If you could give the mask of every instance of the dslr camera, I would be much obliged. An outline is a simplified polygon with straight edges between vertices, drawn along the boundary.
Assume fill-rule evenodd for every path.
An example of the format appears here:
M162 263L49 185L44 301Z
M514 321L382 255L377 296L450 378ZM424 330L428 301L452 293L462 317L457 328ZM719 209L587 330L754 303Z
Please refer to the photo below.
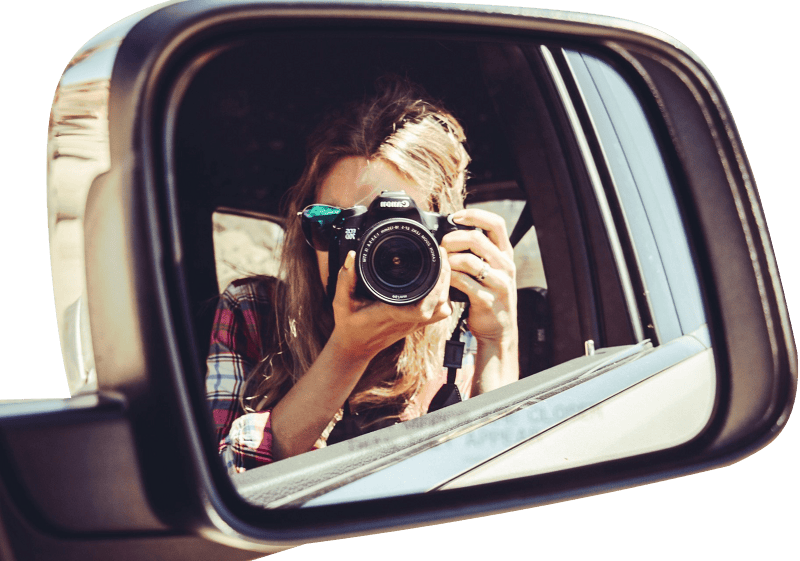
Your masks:
M342 211L333 224L329 255L329 272L327 292L333 298L339 271L349 251L354 250L356 254L355 264L357 277L356 294L367 299L374 299L395 305L411 304L425 297L434 287L439 277L442 266L438 247L443 237L451 231L476 228L455 224L450 216L420 210L412 198L403 191L384 191L367 207L358 205ZM450 297L452 301L467 302L465 293L450 287Z

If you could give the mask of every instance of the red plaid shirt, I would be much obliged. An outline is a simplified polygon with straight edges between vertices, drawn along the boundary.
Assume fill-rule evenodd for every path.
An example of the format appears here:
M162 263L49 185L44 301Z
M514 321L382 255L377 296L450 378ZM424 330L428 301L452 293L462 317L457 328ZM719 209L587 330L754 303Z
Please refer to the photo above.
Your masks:
M220 297L213 326L207 364L206 391L219 445L219 452L229 473L237 473L272 462L272 437L269 410L246 414L239 401L241 389L255 365L265 356L274 328L274 313L272 305L272 282L252 278L232 282ZM468 335L463 368L459 370L456 382L464 398L468 397L472 378L475 341ZM433 380L417 395L418 403L427 406L446 378L446 370L442 369L441 379ZM405 415L400 420L406 420L411 416Z

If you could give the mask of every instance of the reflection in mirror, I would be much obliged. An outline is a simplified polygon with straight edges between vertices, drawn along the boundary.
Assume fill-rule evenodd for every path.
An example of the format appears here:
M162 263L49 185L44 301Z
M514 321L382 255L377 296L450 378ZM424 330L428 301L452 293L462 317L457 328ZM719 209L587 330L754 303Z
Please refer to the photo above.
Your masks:
M109 83L107 79L86 79L96 74L97 61L104 54L101 48L72 65L63 75L53 103L48 134L48 215L55 302L62 350L70 395L74 396L97 391L97 384L86 294L84 255L84 212L86 200L93 180L109 169L108 130L107 108Z
M93 182L110 170L109 122L108 117L110 74L122 38L144 14L140 12L119 21L89 40L72 59L63 73L53 100L48 131L47 162L47 206L55 305L61 346L70 396L90 394L99 390L91 334L85 273L86 269L84 246L92 241L84 235L86 206Z
M276 277L278 273L280 254L284 233L282 221L270 216L251 212L247 213L230 209L218 209L212 214L213 234L213 241L217 280L220 294L235 280L258 275Z
M267 508L306 507L455 488L555 471L667 448L689 441L704 429L715 400L715 371L699 285L682 216L650 116L637 99L635 83L618 63L557 46L424 37L324 34L313 35L270 33L212 47L188 66L169 102L172 155L168 172L178 205L189 297L195 309L197 346L209 351L204 379L220 457L244 499ZM464 346L462 361L451 359L450 335Z

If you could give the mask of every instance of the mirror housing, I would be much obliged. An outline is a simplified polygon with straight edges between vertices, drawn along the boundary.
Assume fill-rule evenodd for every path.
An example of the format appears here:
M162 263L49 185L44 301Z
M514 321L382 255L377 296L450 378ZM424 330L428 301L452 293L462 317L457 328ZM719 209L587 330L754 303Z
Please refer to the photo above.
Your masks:
M536 505L690 473L736 461L774 439L788 418L796 388L796 353L778 276L757 195L742 146L721 95L706 69L671 40L651 30L607 18L589 18L533 11L520 14L491 9L480 11L412 7L381 9L367 5L308 6L238 3L220 7L207 2L170 5L144 17L128 31L115 54L108 99L109 169L93 179L85 202L86 282L99 393L44 411L22 408L3 418L4 452L17 464L29 453L42 465L70 460L63 482L37 493L39 473L17 470L15 476L33 497L33 510L47 515L32 527L54 527L67 534L182 529L234 547L265 551L307 541L337 537ZM691 218L690 232L702 265L698 272L705 291L718 374L717 404L710 425L700 438L678 448L594 466L442 494L388 499L331 510L264 512L244 504L215 460L215 451L200 430L197 389L188 382L198 366L191 349L191 325L181 293L180 245L168 216L173 204L163 178L163 99L191 49L217 34L259 26L292 27L302 18L303 25L389 26L406 29L421 25L467 33L508 33L560 41L579 41L628 63L628 71L638 73L641 93L663 118L657 130L682 173L679 196ZM120 474L119 467L128 466L125 501L100 502L80 521L71 516L75 502L102 495ZM103 430L110 431L120 453L78 446ZM54 443L43 450L23 446L33 433ZM68 424L57 437L47 428L55 422ZM120 504L138 505L121 516ZM118 458L117 463L96 462L102 456Z

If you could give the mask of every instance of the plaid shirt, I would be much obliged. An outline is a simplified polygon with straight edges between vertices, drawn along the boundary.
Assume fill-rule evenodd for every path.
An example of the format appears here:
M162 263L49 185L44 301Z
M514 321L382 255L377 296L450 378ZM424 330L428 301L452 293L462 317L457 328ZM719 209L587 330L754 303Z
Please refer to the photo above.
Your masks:
M269 410L245 413L239 402L240 391L252 369L266 354L268 342L273 339L272 283L266 280L242 279L232 282L220 297L213 325L207 365L206 390L219 445L219 452L229 473L237 473L272 462L272 436ZM468 332L463 367L459 371L456 382L465 400L468 396L472 378L475 341ZM434 380L424 388L418 396L418 403L428 405L436 392L446 380L446 369L442 369L441 379ZM404 415L400 420L406 420L412 416Z
M207 400L211 409L220 454L229 472L239 472L272 462L272 434L270 428L270 411L245 414L239 402L240 392L251 371L264 355L263 336L269 332L266 323L272 316L271 292L269 283L244 279L233 282L220 297L212 329L210 348L207 360L207 375L206 382Z

